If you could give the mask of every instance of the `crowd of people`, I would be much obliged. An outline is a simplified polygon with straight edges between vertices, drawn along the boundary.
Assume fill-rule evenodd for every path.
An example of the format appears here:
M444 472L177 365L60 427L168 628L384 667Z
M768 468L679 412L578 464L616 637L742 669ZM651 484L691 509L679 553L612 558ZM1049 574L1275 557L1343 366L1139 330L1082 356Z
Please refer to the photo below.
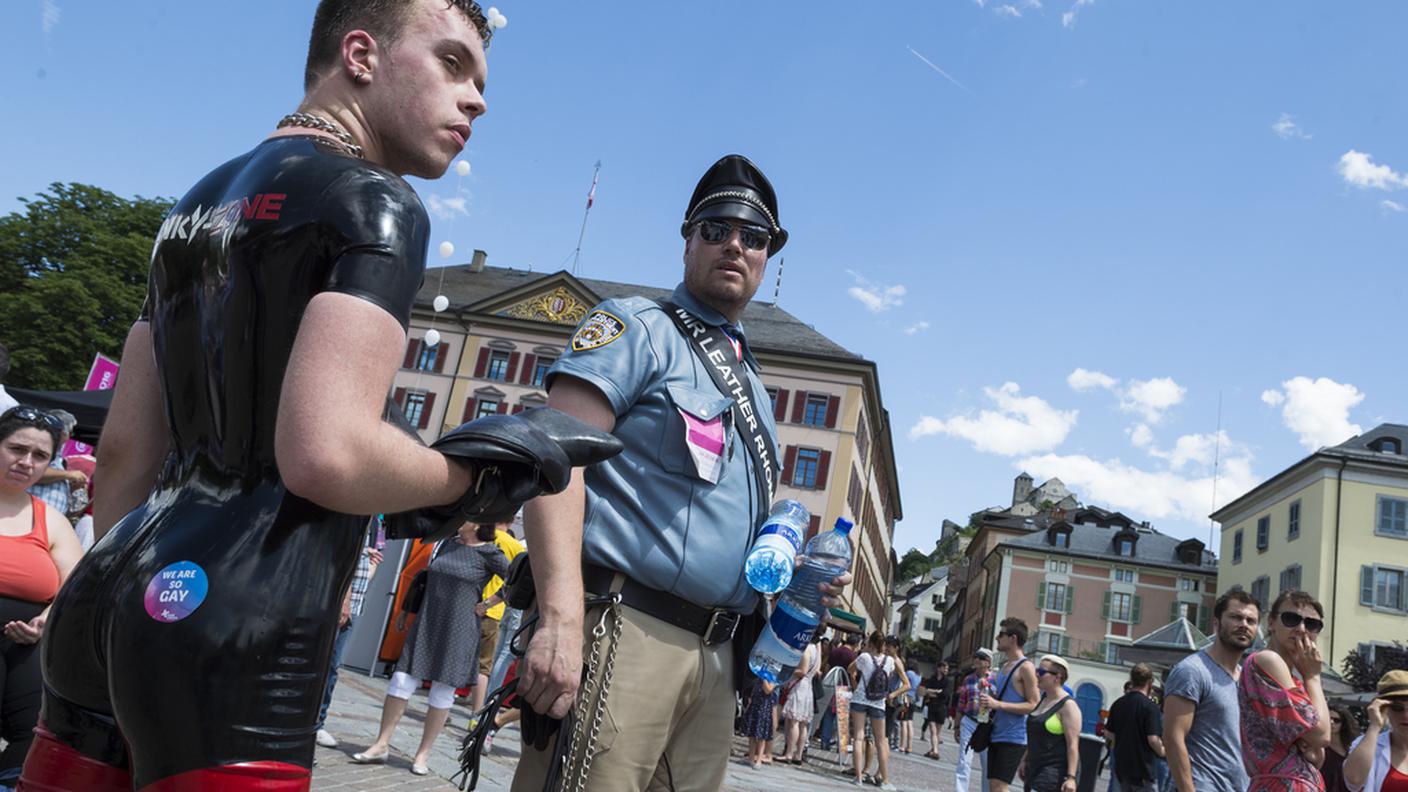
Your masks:
M1029 629L1020 618L1003 619L995 639L999 655L980 647L956 676L943 661L928 678L905 666L898 640L874 633L863 643L851 632L821 639L780 692L786 717L789 701L804 700L811 705L811 741L789 739L779 761L799 761L810 743L830 752L855 781L890 788L887 748L909 753L914 719L922 722L933 760L950 718L958 754L952 786L960 792L970 790L973 764L980 766L979 788L1002 792L1017 784L1036 792L1074 792L1082 773L1108 770L1110 792L1408 792L1408 669L1389 670L1380 679L1374 700L1364 708L1328 702L1321 683L1323 659L1315 641L1325 625L1322 605L1305 591L1286 590L1267 607L1236 587L1216 600L1212 642L1163 671L1161 685L1154 668L1142 662L1131 667L1123 695L1111 704L1100 729L1109 749L1096 769L1081 764L1079 742L1084 718L1069 686L1071 667L1067 659L1048 653L1033 661L1024 651ZM771 761L772 711L780 694L770 686L756 685L741 725L751 744L746 761L755 766ZM816 695L796 696L805 683ZM1265 646L1253 649L1260 634Z

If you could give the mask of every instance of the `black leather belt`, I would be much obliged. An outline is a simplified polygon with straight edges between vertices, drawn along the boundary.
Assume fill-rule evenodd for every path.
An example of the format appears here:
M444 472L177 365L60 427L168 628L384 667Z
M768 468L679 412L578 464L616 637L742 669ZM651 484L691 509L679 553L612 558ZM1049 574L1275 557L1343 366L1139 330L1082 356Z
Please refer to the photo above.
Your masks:
M619 591L623 604L702 637L705 645L721 644L731 640L742 615L730 610L704 608L674 595L645 586L623 573L593 564L585 564L583 568L583 582L587 593L604 595L610 594L617 574L622 575L623 581Z

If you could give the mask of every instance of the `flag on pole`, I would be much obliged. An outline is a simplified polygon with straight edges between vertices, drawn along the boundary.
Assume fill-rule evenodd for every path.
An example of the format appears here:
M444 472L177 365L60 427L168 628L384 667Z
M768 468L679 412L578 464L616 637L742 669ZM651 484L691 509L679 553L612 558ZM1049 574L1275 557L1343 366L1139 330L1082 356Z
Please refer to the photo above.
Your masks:
M589 209L593 206L595 192L597 187L599 171L602 162L598 161L595 166L593 181L588 194L586 208Z

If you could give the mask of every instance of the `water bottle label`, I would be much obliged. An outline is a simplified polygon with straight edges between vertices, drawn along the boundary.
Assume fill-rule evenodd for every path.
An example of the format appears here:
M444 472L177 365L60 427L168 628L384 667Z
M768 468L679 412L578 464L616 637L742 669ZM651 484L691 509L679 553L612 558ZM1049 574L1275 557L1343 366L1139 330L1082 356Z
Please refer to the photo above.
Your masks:
M802 538L800 532L792 526L779 522L764 524L757 537L760 541L765 536L776 535L787 541L795 552L801 548Z
M785 602L781 602L774 610L769 620L769 625L772 631L783 644L798 652L803 651L815 632L818 622L804 617L799 613L792 612Z

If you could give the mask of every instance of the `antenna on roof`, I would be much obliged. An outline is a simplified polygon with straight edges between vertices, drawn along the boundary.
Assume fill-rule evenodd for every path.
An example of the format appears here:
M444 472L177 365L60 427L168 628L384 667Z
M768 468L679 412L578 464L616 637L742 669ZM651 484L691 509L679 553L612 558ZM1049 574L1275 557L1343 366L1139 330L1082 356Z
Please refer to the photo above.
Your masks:
M1219 389L1217 426L1215 437L1215 450L1212 489L1212 505L1209 520L1209 537L1208 548L1214 547L1214 522L1211 517L1211 513L1216 511L1216 496L1219 470L1220 454L1221 421L1222 413L1222 391Z
M780 258L779 261L774 296L772 303L775 307L779 298L782 281L783 270L785 263L785 258Z

